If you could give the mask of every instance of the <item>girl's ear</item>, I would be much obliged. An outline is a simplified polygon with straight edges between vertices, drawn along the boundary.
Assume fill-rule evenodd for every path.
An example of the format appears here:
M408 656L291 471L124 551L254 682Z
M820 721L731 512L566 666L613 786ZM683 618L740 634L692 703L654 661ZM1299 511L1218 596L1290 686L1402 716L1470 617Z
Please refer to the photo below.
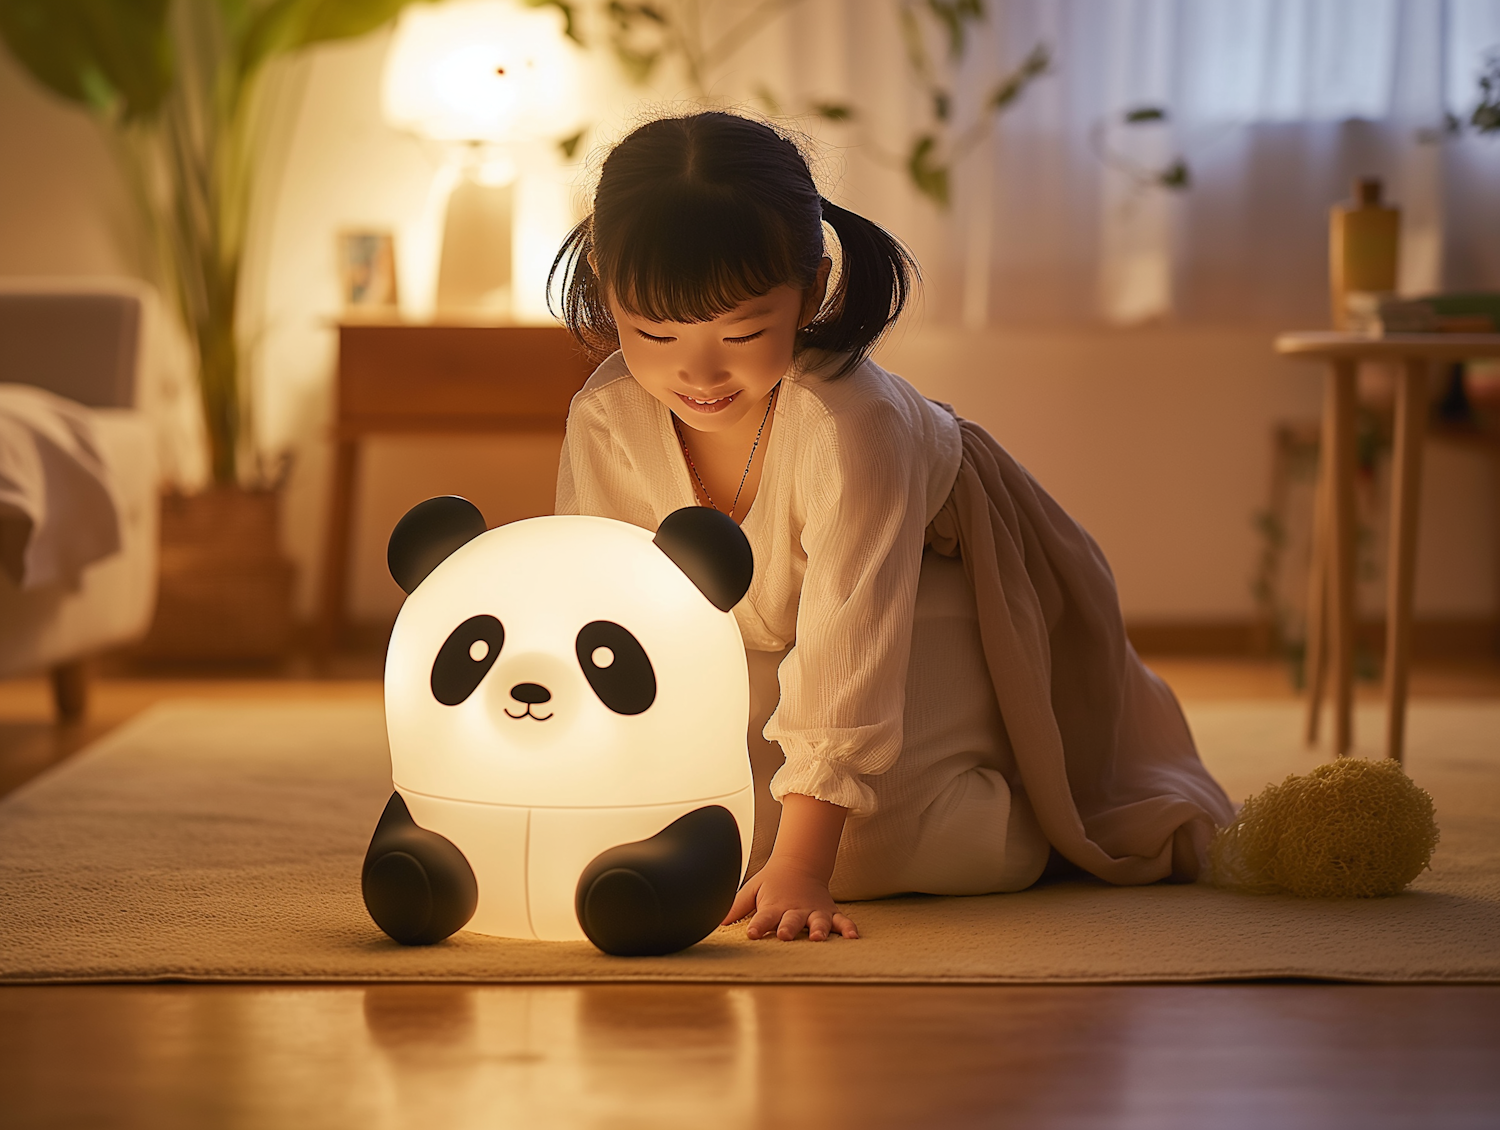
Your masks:
M799 326L804 328L815 319L826 298L832 262L830 257L824 256L820 260L814 282L804 293L801 309L799 313Z
M671 512L660 524L654 542L693 583L716 608L729 612L748 590L753 574L753 557L749 542L736 522L718 510L706 507L690 506Z
M475 504L457 496L439 496L420 503L407 512L393 529L388 545L388 566L393 578L408 595L444 560L461 546L486 531L486 522Z

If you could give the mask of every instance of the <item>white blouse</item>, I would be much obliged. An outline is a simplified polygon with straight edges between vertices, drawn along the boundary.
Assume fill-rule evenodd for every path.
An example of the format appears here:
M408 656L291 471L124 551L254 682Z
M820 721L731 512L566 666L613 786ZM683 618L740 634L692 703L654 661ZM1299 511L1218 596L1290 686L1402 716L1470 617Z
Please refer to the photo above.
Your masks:
M917 586L926 527L948 498L961 460L961 435L951 408L927 400L908 383L868 361L840 379L826 379L839 357L785 378L768 437L758 494L741 525L754 553L754 579L746 596L734 610L747 649L790 651L779 667L780 702L763 735L779 743L787 761L772 781L772 795L807 794L866 816L874 810L874 793L861 777L886 772L901 752L905 688ZM665 407L636 383L618 351L604 361L571 403L558 477L557 512L606 516L654 530L668 513L696 502L689 472Z

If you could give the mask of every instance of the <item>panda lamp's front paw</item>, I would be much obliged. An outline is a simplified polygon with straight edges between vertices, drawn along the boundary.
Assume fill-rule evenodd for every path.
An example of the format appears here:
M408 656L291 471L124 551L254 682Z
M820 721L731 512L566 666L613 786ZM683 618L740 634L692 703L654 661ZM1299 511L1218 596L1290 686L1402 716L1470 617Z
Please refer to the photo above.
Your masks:
M362 874L362 888L365 904L373 920L392 939L404 945L426 945L441 941L464 926L474 914L479 893L473 872L462 852L449 840L416 824L399 794L393 793L380 819L365 858Z
M600 949L614 956L656 956L676 952L699 942L717 927L732 903L739 882L742 862L740 834L734 816L722 806L712 805L690 812L648 839L611 848L597 856L582 873L576 889L575 908L584 933Z

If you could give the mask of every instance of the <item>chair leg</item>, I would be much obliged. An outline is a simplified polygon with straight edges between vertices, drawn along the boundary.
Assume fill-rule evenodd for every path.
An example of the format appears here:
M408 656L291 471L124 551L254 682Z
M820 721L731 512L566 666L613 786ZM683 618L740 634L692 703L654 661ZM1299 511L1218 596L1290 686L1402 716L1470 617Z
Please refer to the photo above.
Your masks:
M79 659L57 665L51 669L50 676L58 721L68 723L80 720L86 714L88 693L88 675L86 661Z

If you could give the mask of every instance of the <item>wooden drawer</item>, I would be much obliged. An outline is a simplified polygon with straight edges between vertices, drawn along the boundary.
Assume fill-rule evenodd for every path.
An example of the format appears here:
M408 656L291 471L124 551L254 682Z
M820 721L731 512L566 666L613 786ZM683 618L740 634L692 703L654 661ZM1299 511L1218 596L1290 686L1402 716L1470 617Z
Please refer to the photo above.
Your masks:
M563 426L572 395L583 385L595 366L562 326L474 326L357 323L340 325L339 382L339 420L341 432L519 429Z

